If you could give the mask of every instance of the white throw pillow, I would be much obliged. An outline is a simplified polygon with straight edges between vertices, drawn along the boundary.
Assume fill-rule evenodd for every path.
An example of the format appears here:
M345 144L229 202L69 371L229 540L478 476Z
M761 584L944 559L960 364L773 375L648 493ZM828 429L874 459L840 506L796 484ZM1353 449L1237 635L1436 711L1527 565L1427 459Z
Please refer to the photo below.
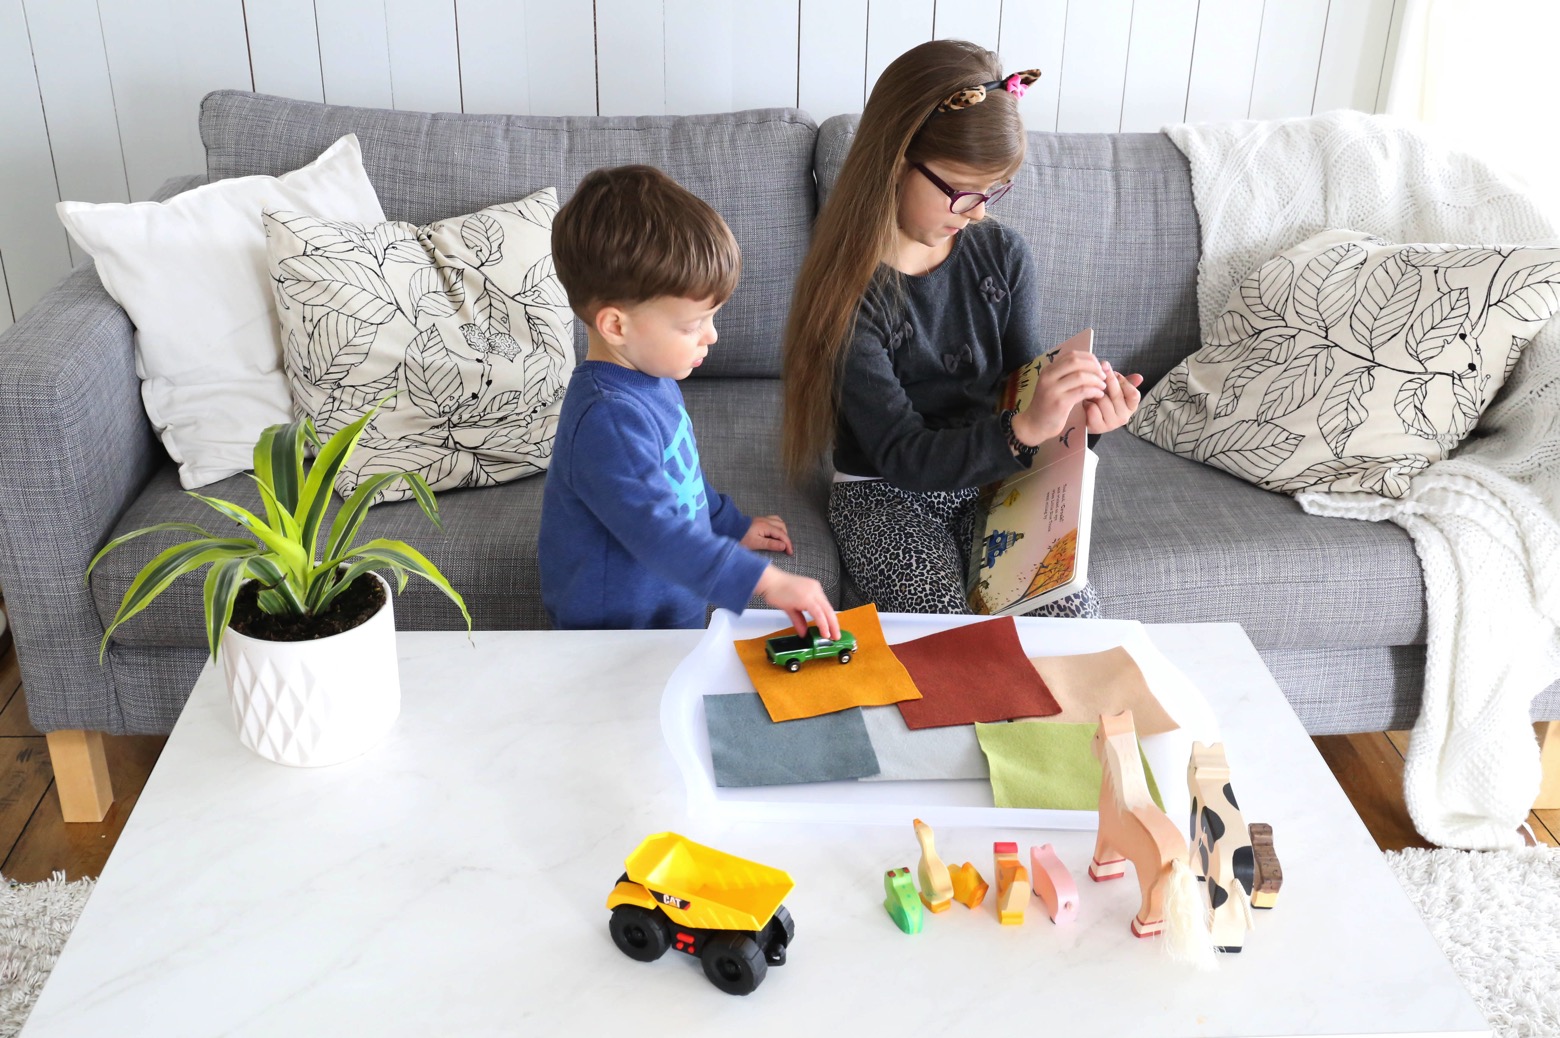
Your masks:
M1362 232L1329 229L1268 260L1237 287L1198 351L1173 369L1147 396L1127 428L1163 448L1218 468L1272 491L1363 491L1389 497L1404 496L1413 476L1445 456L1469 434L1510 373L1528 340L1560 309L1560 249L1387 243Z
M298 410L311 417L324 439L388 396L335 483L344 498L370 473L415 471L435 490L494 485L542 472L549 461L564 389L574 365L571 312L551 259L551 226L559 204L551 186L520 200L421 226L398 222L367 224L321 219L290 212L266 212L270 272L282 329L284 361ZM410 497L410 489L398 481L384 491L386 501Z
M275 308L266 268L266 243L260 215L265 208L285 208L350 220L381 221L385 215L365 172L357 137L347 134L308 165L279 177L247 176L200 186L164 202L106 203L59 202L56 211L72 236L93 258L105 289L126 311L136 328L136 360L146 414L179 470L182 487L194 489L251 468L254 443L266 426L292 420L292 401L282 364Z

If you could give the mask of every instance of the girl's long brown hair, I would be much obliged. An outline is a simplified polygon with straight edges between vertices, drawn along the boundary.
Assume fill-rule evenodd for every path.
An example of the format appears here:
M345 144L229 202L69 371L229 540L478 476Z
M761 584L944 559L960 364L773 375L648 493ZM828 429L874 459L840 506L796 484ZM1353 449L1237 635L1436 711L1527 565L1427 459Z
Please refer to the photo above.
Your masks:
M932 116L935 106L958 90L1003 77L997 54L964 40L936 40L914 47L891 62L874 85L838 179L816 221L810 247L799 274L784 338L784 408L781 454L788 474L797 481L809 473L833 441L839 403L839 373L859 305L877 269L895 243L899 178L907 162L944 161L1005 177L1014 174L1023 160L1025 139L1014 96L1003 90L991 90L981 104Z

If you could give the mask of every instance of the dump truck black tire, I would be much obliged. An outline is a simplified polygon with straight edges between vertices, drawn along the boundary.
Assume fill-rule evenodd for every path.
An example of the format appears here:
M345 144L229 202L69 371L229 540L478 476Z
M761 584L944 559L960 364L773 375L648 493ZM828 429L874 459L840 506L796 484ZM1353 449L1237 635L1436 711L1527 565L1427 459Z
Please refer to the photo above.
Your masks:
M706 944L701 956L704 972L712 984L728 994L748 995L761 984L767 973L768 965L757 941L748 933L726 932L713 935Z
M670 939L664 918L658 911L652 911L633 905L619 905L612 910L609 928L612 938L618 949L631 958L643 962L653 961L661 957L670 947Z
M783 904L777 907L763 933L763 948L767 965L776 966L785 964L788 945L794 938L795 931L794 922L787 908Z

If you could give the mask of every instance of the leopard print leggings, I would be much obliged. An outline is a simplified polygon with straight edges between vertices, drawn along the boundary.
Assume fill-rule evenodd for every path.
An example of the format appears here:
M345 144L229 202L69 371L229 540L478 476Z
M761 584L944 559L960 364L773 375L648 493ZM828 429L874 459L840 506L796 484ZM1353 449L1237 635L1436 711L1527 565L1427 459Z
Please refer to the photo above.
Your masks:
M978 489L923 492L903 490L881 479L832 483L829 501L829 520L846 570L864 598L886 612L970 614L964 588ZM1075 593L1035 609L1026 615L1093 618L1101 616L1098 598L1091 584Z

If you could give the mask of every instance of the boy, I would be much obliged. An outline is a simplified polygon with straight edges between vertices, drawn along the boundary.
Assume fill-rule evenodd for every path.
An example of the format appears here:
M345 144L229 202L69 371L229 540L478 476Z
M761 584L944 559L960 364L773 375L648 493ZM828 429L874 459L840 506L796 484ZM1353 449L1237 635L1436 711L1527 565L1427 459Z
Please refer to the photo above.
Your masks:
M555 218L552 234L553 261L572 308L587 326L589 352L571 378L561 413L544 492L539 542L542 599L556 629L703 628L708 602L740 612L754 593L788 614L799 633L805 633L807 612L825 637L838 638L838 620L819 582L771 566L751 549L794 552L785 524L777 515L748 520L729 498L707 486L677 380L687 377L716 341L713 316L733 292L741 268L738 247L727 225L711 207L652 166L630 166L590 172Z

